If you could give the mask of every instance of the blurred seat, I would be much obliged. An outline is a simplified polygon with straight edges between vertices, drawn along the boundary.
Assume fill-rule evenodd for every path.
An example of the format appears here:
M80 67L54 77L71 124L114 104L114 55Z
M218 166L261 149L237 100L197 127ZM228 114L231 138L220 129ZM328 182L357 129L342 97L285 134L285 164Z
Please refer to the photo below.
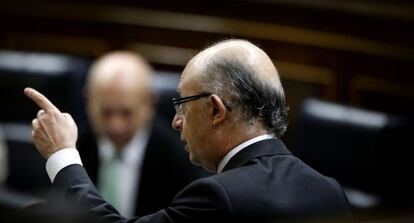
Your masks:
M23 91L24 87L32 87L40 91L46 95L63 111L71 113L76 121L81 122L86 119L83 112L82 87L86 73L90 63L88 59L66 55L46 53L17 51L4 50L0 50L0 99L3 109L0 110L0 122L29 123L37 112L38 108L24 96Z
M39 198L45 197L50 183L45 170L45 160L37 151L31 141L31 121L36 115L38 107L23 95L24 87L32 87L40 91L49 97L62 111L69 112L81 126L86 118L83 112L84 108L81 96L81 89L89 64L87 59L58 54L4 50L0 50L0 99L2 106L0 113L0 127L3 134L5 149L3 153L5 159L2 164L6 166L6 177L1 192L1 208L17 208L22 207Z
M45 171L45 160L36 150L31 141L31 126L22 124L0 124L1 131L4 132L3 137L5 146L4 149L5 159L3 164L6 170L6 175L5 180L1 186L0 184L0 211L3 212L11 210L20 209L37 202L46 197L50 182Z
M370 111L313 99L305 100L301 108L296 135L296 145L292 152L321 173L335 178L343 185L351 205L357 215L361 216L371 211L382 210L400 210L412 207L414 199L411 179L406 170L412 170L412 164L407 157L411 157L413 152L404 145L408 140L408 135L413 126L405 119L383 113Z
M39 196L45 196L50 183L45 168L45 160L38 152L34 146L31 139L31 126L26 124L1 124L0 127L4 133L4 137L7 150L7 168L8 170L5 185L12 190L18 191Z

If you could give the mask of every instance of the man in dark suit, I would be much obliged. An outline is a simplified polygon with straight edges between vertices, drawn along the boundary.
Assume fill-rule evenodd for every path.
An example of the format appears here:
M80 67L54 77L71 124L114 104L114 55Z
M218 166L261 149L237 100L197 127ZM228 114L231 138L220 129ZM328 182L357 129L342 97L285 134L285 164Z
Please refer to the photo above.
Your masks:
M145 60L136 53L125 51L115 51L104 55L94 62L89 72L87 79L85 93L87 111L92 128L83 132L77 143L77 148L81 156L85 168L98 190L106 200L110 201L124 216L145 215L167 207L175 195L185 186L194 180L207 175L202 169L191 165L183 149L184 145L179 140L178 136L161 116L154 116L157 95L151 91L151 68Z
M173 100L177 112L172 124L175 129L179 130L193 164L199 165L217 174L213 176L196 180L179 192L168 207L153 214L128 220L119 215L115 209L100 197L78 160L76 149L73 149L76 139L76 126L70 116L62 113L41 94L32 89L26 89L25 93L42 109L33 123L33 137L35 145L48 161L48 166L54 166L57 162L56 168L49 168L49 174L53 182L53 189L64 193L52 192L49 202L56 206L68 207L71 203L77 204L81 209L93 214L101 222L122 222L126 221L145 222L276 222L282 220L298 220L329 217L339 217L343 221L350 220L350 212L346 198L339 184L334 180L320 174L292 155L278 138L286 131L286 108L283 90L277 71L269 57L259 48L245 40L227 40L214 45L201 52L188 63L182 74L178 90L182 97ZM69 157L73 158L73 162L63 162Z

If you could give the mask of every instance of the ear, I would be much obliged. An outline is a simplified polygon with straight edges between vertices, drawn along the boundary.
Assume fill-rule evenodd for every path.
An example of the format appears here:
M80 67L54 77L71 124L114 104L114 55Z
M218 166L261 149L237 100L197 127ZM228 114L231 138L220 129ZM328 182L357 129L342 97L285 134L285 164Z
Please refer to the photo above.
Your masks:
M210 102L212 106L211 118L213 122L213 125L217 125L221 123L225 120L227 113L226 107L221 99L218 95L212 94L209 98Z

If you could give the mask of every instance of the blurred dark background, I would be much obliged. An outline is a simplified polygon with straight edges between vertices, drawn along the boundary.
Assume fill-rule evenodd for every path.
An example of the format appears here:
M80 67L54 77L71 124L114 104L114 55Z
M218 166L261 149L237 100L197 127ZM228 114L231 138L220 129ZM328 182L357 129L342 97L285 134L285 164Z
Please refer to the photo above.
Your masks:
M82 99L82 87L89 65L97 56L112 50L125 49L134 51L146 57L156 70L155 89L161 93L174 90L183 67L195 53L212 43L225 38L245 38L261 46L274 61L280 73L290 108L290 127L283 139L293 152L322 173L335 177L344 187L358 220L369 222L381 221L412 222L414 202L414 186L411 179L414 168L412 164L413 147L410 138L413 132L414 96L414 2L398 0L348 0L295 0L149 1L79 1L16 1L2 2L0 8L0 98L2 105L0 112L0 125L8 162L3 162L4 182L0 192L0 205L4 210L21 206L34 198L44 198L49 183L44 169L44 161L33 148L30 137L30 122L38 110L22 93L24 87L31 86L46 94L61 110L72 113L81 130L87 124ZM159 114L170 118L173 114L167 97L161 98Z

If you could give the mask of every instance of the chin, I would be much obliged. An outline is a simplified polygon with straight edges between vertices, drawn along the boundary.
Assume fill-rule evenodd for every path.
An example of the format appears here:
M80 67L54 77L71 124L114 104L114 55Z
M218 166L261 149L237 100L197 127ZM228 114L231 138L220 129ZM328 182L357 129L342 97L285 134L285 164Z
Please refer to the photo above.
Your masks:
M206 167L206 165L203 165L200 160L198 160L195 158L190 154L190 160L193 165L201 167L208 172L215 173L215 170L213 170L209 168Z
M112 141L116 147L121 148L122 148L127 145L127 142L123 141Z
M189 157L192 164L196 166L201 166L200 162L190 153Z
M127 145L130 141L131 139L132 141L132 137L115 136L112 137L110 136L108 137L111 142L117 146L123 147L123 146Z

